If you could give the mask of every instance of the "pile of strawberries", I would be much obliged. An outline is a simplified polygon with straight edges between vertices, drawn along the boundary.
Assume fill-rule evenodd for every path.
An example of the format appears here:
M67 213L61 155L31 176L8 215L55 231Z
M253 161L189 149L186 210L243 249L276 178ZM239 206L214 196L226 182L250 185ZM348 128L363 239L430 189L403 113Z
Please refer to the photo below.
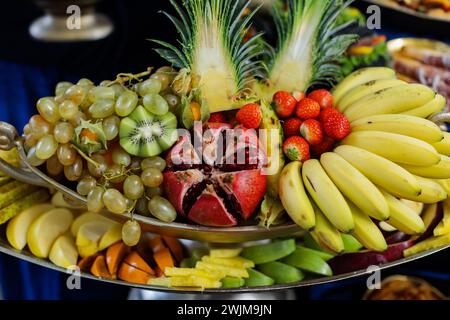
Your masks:
M292 94L285 91L278 91L273 97L272 107L282 122L285 139L283 145L283 151L288 158L293 161L305 161L311 158L311 156L318 158L324 153L332 150L335 142L344 139L350 132L350 123L346 117L333 107L333 97L331 93L323 88L312 92L307 96L302 93L296 92ZM262 115L259 104L254 103L249 103L241 108L236 114L235 121L246 128L251 129L258 129L262 120ZM224 113L215 113L211 115L210 122L227 122Z
M350 125L348 119L336 109L333 106L333 96L328 90L320 89L310 93L307 97L301 93L292 94L288 92L282 91L275 93L272 105L279 118L283 121L283 127L285 138L283 145L283 150L286 156L291 160L305 161L311 158L311 156L317 157L333 148L335 141L339 141L345 138L350 132Z

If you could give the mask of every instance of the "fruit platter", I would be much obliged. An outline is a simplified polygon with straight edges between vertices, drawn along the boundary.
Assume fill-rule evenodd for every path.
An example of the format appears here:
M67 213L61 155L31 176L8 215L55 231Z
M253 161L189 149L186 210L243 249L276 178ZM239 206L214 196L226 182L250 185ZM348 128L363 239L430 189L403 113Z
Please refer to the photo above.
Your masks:
M287 0L284 5L274 4L273 16L278 33L277 47L271 47L261 34L247 34L255 12L248 9L249 4L230 0L187 0L182 2L171 0L175 13L165 13L179 33L179 38L170 43L152 38L152 44L169 65L148 68L139 73L124 73L98 83L84 78L74 82L58 82L52 95L36 101L36 110L22 130L0 121L0 224L2 252L61 271L78 270L85 277L149 289L218 292L268 291L325 283L367 273L370 266L385 268L421 258L450 246L450 134L444 130L450 114L444 112L447 98L425 85L400 80L393 69L386 67L366 67L343 76L339 61L358 36L340 32L353 21L336 26L337 17L352 1Z

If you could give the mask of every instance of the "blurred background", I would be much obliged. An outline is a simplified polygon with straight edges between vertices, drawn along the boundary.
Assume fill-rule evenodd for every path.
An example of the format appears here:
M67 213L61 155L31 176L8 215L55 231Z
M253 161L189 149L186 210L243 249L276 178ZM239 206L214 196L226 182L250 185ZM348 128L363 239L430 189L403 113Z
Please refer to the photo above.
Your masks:
M37 99L51 94L56 83L63 80L72 81L85 77L97 82L106 79L112 79L120 72L138 73L150 66L159 66L164 63L152 49L151 43L145 39L174 39L175 34L174 30L165 17L157 11L170 9L169 0L140 1L136 0L104 0L96 4L96 10L107 17L113 27L112 32L104 38L96 41L50 42L37 40L30 35L30 26L44 13L43 8L48 7L50 1L15 0L2 2L1 10L2 14L0 36L0 120L8 122L21 129L33 112ZM45 269L5 255L0 253L0 298L9 299L126 299L129 293L128 288L82 279L82 290L66 290L66 275ZM397 15L390 10L382 9L381 29L376 32L390 39L408 36L423 37L437 39L450 44L450 24L432 23L421 24L419 20L405 15ZM425 259L387 270L382 273L383 277L393 274L401 274L417 276L427 280L440 289L447 296L450 290L450 272L448 268L450 253L442 252ZM295 294L302 299L360 299L366 289L366 278L357 278L339 283L298 290ZM265 31L268 39L273 39L274 29L266 15L261 14L256 24L256 28ZM41 25L32 30L35 36L43 35L45 27L53 21L47 20L40 21ZM373 32L360 25L357 31L364 36L372 36ZM362 1L356 1L355 6L365 13L368 3ZM60 0L60 7L77 2ZM89 6L96 1L82 0L81 4ZM383 52L378 58L384 59Z

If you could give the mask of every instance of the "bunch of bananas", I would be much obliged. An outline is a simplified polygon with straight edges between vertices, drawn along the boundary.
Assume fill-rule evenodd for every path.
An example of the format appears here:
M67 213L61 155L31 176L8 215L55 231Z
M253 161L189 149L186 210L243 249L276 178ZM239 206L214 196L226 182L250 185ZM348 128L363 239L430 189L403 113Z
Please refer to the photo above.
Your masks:
M388 68L367 68L356 71L341 82L334 90L335 105L351 122L352 131L333 152L324 153L319 159L312 159L305 162L292 162L285 166L279 179L280 199L286 211L299 226L310 231L314 239L324 248L339 253L344 249L341 233L350 233L368 249L378 251L386 251L387 245L384 236L372 218L410 235L420 234L425 231L425 225L420 216L416 205L437 203L447 198L449 192L450 166L450 134L441 131L438 126L425 118L443 110L446 100L426 86L415 84L407 84L395 78L395 72Z

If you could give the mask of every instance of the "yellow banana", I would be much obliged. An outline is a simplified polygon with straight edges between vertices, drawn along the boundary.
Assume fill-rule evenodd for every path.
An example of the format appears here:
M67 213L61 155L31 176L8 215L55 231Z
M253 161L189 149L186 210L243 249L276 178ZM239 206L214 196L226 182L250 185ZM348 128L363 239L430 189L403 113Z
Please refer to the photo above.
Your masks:
M449 157L441 155L440 162L434 165L430 166L421 166L405 165L401 164L401 166L411 173L419 176L428 178L437 179L446 179L450 178L450 161Z
M315 225L315 214L312 205L304 188L300 171L302 166L301 162L294 161L284 167L281 173L279 181L279 196L284 208L293 221L305 230L311 230Z
M344 145L346 146L340 146L334 150L376 185L380 186L389 192L403 198L407 198L407 196L418 196L421 192L421 187L413 175L398 165L386 159L375 154L360 148Z
M320 164L318 160L315 159L304 162L302 170L302 175L305 186L314 201L328 219L339 231L347 233L353 230L354 226L352 215L346 201L340 192L328 176Z
M434 165L440 162L440 156L434 148L429 144L418 139L398 134L378 131L360 131L358 132L353 132L345 138L342 142L343 145L348 145L361 148L376 154L394 162L420 166L429 166Z
M403 135L422 140L429 143L434 143L442 141L444 137L443 133L436 124L428 120L418 117L408 115L394 114L389 114L385 115L379 115L371 116L359 119L351 123L352 132L359 131L380 131Z
M424 105L434 99L436 93L428 87L420 84L405 84L381 90L375 93L358 100L348 107L344 112L349 121L352 122L361 118L373 115L384 114L392 114L401 113Z
M450 199L447 199L447 200L443 202L443 218L439 223L434 230L434 236L438 236L446 234L450 234Z
M424 178L415 175L416 180L418 181L420 185L422 190L421 194L416 197L408 198L411 200L428 204L436 203L446 199L447 197L447 192L442 188L440 184L430 179Z
M411 115L424 118L427 118L436 113L440 112L445 108L446 104L446 100L442 95L438 94L436 94L434 98L430 101L416 108L408 110L400 113L404 114Z
M345 196L364 212L375 219L383 221L389 217L389 208L385 199L377 187L358 170L338 154L329 152L322 155L320 161L323 167L328 175L342 193Z
M434 143L432 144L435 149L441 154L448 156L450 156L450 133L446 132L443 132L443 136L444 138L439 142Z
M424 206L424 203L420 202L418 202L406 199L400 199L401 203L402 202L414 211L416 214L421 215L422 215Z
M395 72L393 69L382 67L371 67L359 69L349 75L338 84L333 91L333 94L335 105L339 105L340 100L351 90L357 86L366 83L370 81L382 79L391 79L395 78Z
M344 244L342 239L341 234L329 221L316 205L313 202L313 206L316 216L316 225L314 229L311 233L316 240L324 249L332 251L337 253L341 253L344 249Z
M393 87L400 85L406 84L406 82L396 79L382 79L378 80L373 80L366 83L360 85L354 88L347 93L345 95L339 102L339 105L337 106L338 110L342 113L353 103L362 98L366 96L374 93L381 90Z
M435 182L439 183L444 190L450 195L450 179L434 179Z
M364 213L357 207L349 201L348 204L352 212L355 225L353 236L366 248L370 250L381 251L385 251L387 248L387 244L384 237L382 233L375 223Z
M412 209L407 206L398 199L392 195L388 193L383 190L381 190L387 201L389 205L390 209L390 217L387 221L390 225L407 234L414 235L423 233L425 230L425 225L420 216L415 213Z

